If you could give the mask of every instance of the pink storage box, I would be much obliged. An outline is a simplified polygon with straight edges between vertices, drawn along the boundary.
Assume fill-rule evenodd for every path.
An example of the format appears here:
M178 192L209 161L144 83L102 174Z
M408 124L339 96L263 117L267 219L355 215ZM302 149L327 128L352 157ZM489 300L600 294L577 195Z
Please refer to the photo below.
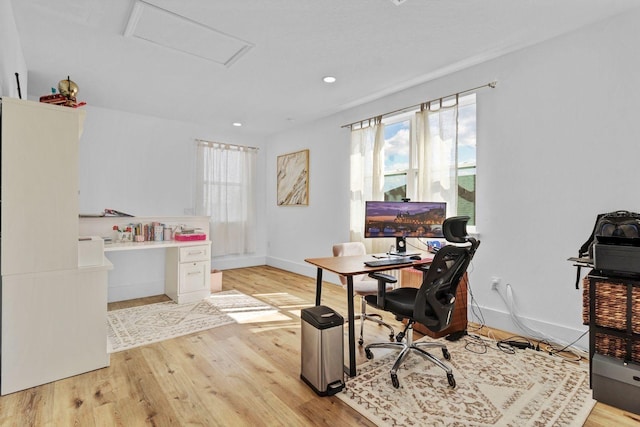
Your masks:
M191 241L206 240L206 234L202 233L193 233L183 234L177 231L174 235L174 239L178 241Z

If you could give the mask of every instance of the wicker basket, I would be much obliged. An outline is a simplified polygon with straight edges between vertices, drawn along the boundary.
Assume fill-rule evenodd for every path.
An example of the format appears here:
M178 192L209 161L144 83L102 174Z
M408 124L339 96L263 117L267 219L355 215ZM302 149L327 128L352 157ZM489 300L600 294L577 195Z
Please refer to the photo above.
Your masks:
M610 335L600 333L596 333L595 348L596 353L621 359L627 360L626 353L626 339ZM640 364L640 342L637 341L632 344L632 349L631 360Z
M597 326L623 331L628 331L627 318L627 287L623 282L607 281L596 281L595 322ZM628 338L620 337L596 331L595 342L595 353L640 363L640 341L636 340L632 342L631 355L627 355L627 342ZM636 334L640 334L640 287L633 286L631 299L632 309L631 330ZM583 282L583 323L589 325L589 295L590 279L586 276Z
M595 325L623 331L627 330L627 287L619 283L612 282L598 281L596 287L595 318ZM632 289L632 321L631 328L634 333L640 334L640 287L634 286ZM589 324L589 290L590 280L586 276L583 282L583 321L585 325Z

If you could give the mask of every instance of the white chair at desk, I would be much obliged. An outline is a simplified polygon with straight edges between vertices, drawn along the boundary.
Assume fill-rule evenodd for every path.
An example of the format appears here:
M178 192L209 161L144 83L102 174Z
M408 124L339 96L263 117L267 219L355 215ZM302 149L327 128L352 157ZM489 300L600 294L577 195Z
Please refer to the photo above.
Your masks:
M364 298L367 295L376 295L378 290L378 281L371 279L365 274L353 276L353 284L354 294L360 296L361 300L361 314L354 316L361 319L359 344L362 345L364 341L363 336L364 323L366 319L388 328L390 332L390 340L393 340L395 334L393 328L388 324L384 322L379 314L370 314L366 313L366 308L367 304ZM362 242L348 242L339 244L333 245L333 256L351 256L366 255L366 248ZM347 279L343 276L339 276L342 285L346 287ZM387 284L387 290L393 289L393 284Z

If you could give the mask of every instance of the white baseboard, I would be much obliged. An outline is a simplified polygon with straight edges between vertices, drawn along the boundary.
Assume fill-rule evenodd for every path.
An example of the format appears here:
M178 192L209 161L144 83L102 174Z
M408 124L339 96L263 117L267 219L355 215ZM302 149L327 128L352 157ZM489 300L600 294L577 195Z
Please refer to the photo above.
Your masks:
M268 266L265 256L244 256L240 257L216 257L212 259L211 263L212 269L216 269L220 270L241 268L258 266L267 264Z
M589 327L585 325L582 329L545 322L538 320L520 316L520 320L529 328L542 333L549 337L554 338L556 343L568 344L578 340L572 346L583 351L588 352L588 334L578 339ZM512 321L511 316L507 312L487 307L480 307L486 326L497 329L513 333L517 335L527 336L528 334L520 330L516 324ZM469 307L468 318L470 322L481 323L472 313L470 304Z

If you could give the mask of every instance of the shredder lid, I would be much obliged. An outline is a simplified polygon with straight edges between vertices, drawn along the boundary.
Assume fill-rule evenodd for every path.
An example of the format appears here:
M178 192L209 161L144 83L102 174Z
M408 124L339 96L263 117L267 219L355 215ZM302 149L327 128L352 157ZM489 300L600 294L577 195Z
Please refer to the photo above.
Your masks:
M632 362L624 362L623 360L599 354L594 354L592 361L592 370L593 374L608 378L619 382L628 384L636 387L640 387L640 365Z
M344 320L342 316L329 307L322 305L304 309L301 312L301 316L302 320L308 323L317 329L325 329L336 326L342 325L344 324Z

